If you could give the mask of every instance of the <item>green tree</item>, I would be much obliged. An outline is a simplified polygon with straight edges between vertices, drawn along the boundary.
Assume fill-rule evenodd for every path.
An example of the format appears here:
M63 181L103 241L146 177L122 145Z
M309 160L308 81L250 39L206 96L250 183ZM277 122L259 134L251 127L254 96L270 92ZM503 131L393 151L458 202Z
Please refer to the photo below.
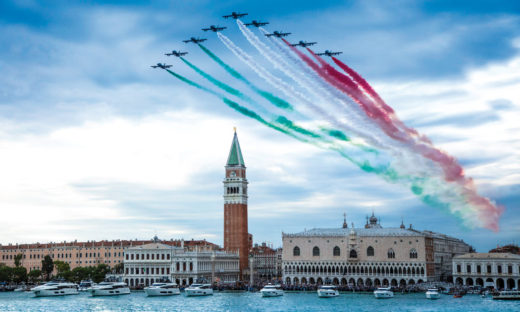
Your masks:
M16 256L15 254L14 261L15 267L20 267L22 258L23 258L23 254L17 254Z
M13 269L10 267L2 263L0 263L0 282L10 282L12 279L13 273Z
M57 277L66 279L67 280L72 280L72 272L71 272L69 263L57 260L58 261L54 261L54 266L56 270L57 274Z
M48 255L46 255L42 261L42 271L45 276L45 278L47 281L49 280L54 269L54 266L52 258Z
M107 274L111 272L110 267L106 264L98 264L95 268L94 266L93 274L91 275L94 282L97 283L98 283L104 280L106 275Z
M40 280L42 273L42 271L38 269L37 269L30 271L28 274L28 280L32 283L36 283Z
M24 267L20 266L12 269L13 274L12 275L12 281L18 284L22 282L26 282L27 280L27 269Z
M113 267L113 273L118 274L123 274L124 272L124 263L122 262L117 264Z
M81 280L89 279L91 274L92 274L92 270L90 268L86 267L75 267L71 272L71 280L77 283L81 282Z

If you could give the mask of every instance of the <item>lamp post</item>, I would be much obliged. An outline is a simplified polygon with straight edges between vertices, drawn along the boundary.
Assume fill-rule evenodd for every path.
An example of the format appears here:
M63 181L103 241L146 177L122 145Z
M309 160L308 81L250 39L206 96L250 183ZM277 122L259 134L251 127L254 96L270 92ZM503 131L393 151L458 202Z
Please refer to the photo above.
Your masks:
M253 287L254 275L253 277L254 267L253 269L254 257L252 253L249 255L250 267L250 287L251 291Z
M215 252L213 251L210 258L211 258L211 267L212 273L211 282L212 286L215 282L215 261L216 255L215 257Z

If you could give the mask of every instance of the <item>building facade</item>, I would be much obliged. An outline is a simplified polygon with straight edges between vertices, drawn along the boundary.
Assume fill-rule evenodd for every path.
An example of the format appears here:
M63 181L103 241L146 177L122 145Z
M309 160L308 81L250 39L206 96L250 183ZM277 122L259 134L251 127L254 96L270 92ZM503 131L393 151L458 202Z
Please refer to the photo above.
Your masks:
M473 286L492 287L500 290L505 289L520 289L520 255L508 253L467 253L469 254L460 255L453 258L453 275L455 284L469 286Z
M240 270L242 274L248 267L248 259L251 237L248 232L248 195L247 188L248 182L246 178L246 169L238 139L235 131L230 151L225 168L224 191L224 249L233 252L238 252L240 259Z
M281 259L281 253L279 250L269 247L265 242L260 245L256 244L251 250L250 255L253 260L253 264L254 280L258 282L277 280L281 277L281 270L279 265L280 263L278 259L279 255Z
M451 275L451 271L443 272L449 267L440 265L436 261L436 244L452 251L452 254L442 253L442 262L451 260L454 255L467 253L471 247L460 240L436 233L427 231L419 231L412 228L405 228L404 224L397 228L383 228L373 214L368 220L364 228L349 228L345 220L341 228L307 230L303 232L291 234L283 233L282 237L283 245L282 261L284 282L291 284L316 284L329 283L356 286L378 286L383 285L404 286L429 281L439 281L441 276Z
M213 280L220 283L233 283L237 281L239 276L239 254L216 250L207 250L196 248L192 249L164 244L159 241L149 244L128 248L124 261L124 272L123 279L131 287L140 287L147 286L159 281L166 279L174 281L179 285L188 285L198 281L204 281L209 283Z

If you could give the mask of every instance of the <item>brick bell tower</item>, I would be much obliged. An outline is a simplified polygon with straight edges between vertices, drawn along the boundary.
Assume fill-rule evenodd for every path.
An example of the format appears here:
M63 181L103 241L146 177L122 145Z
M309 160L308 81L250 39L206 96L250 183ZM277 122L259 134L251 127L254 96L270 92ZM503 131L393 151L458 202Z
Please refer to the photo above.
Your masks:
M246 169L235 129L234 135L230 151L225 168L224 191L224 249L231 251L238 251L240 259L239 261L240 275L242 276L245 271L248 267L248 259L249 249L247 201L247 188L248 182L246 178Z

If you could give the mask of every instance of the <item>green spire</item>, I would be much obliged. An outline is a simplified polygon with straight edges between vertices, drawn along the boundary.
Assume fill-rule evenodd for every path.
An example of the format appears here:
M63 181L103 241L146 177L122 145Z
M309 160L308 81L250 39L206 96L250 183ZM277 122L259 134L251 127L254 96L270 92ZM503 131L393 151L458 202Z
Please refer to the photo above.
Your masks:
M228 158L226 166L245 166L243 158L238 140L236 132L236 128L235 131L234 135L230 152Z

